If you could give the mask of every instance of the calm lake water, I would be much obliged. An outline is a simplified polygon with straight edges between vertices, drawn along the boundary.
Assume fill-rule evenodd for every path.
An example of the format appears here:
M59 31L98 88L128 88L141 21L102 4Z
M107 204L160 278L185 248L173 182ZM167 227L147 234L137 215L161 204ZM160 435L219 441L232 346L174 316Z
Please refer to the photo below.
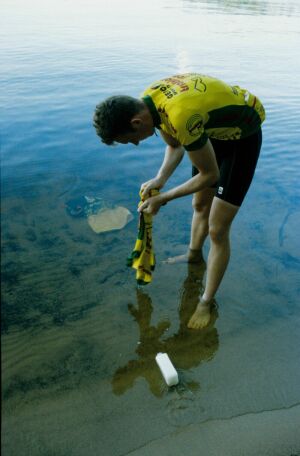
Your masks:
M1 68L2 292L2 448L4 456L89 456L156 455L219 456L286 456L300 454L299 424L300 420L299 253L299 145L300 1L144 0L136 1L72 0L2 0L0 35L2 39ZM163 208L155 219L154 236L157 264L152 285L136 290L134 272L126 267L126 259L134 244L138 222L136 212L140 184L154 176L162 160L164 147L159 137L153 137L139 146L107 147L100 143L91 124L95 105L108 95L123 93L136 96L155 79L188 70L209 74L253 91L265 105L267 117L263 127L264 141L255 179L232 229L232 260L217 296L218 309L209 328L199 332L187 330L186 323L201 293L204 271L182 265L172 266L160 262L168 256L184 252L190 237L191 197L182 198ZM108 203L127 207L135 217L123 230L96 235L84 218L72 218L66 211L65 202L84 195L101 197ZM168 352L181 377L179 387L168 390L153 359L158 351ZM190 163L186 157L166 187L180 184L191 175Z

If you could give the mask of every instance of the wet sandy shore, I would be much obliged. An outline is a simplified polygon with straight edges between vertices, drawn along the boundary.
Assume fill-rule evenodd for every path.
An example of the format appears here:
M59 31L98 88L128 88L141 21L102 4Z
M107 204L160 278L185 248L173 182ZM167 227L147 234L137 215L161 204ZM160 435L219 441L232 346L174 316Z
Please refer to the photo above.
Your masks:
M225 420L212 420L198 425L194 424L177 433L171 434L161 439L150 442L146 445L125 455L132 456L155 456L159 455L172 456L181 456L185 454L192 456L252 456L256 455L265 456L300 456L300 438L298 426L300 419L300 405L287 409L259 412L229 418Z

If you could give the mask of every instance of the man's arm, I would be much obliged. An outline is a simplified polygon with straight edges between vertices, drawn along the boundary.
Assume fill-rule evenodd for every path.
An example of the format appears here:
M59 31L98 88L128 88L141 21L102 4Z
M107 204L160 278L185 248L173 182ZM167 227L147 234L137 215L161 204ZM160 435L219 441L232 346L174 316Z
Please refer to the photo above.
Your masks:
M166 192L160 193L158 196L150 198L140 206L139 211L144 211L147 213L156 214L162 204L164 204L174 199L188 195L202 190L213 185L219 178L219 171L214 151L210 141L208 140L204 146L196 151L188 152L188 154L194 166L199 170L199 174L193 177L184 183Z
M162 188L166 182L173 173L181 161L184 155L184 150L178 141L169 135L162 131L160 133L167 145L166 148L163 162L155 178L148 181L142 184L141 189L144 196L153 188Z
M198 169L199 173L181 185L174 188L163 194L165 202L203 190L205 188L212 186L219 178L219 171L213 147L209 139L203 147L195 151L188 152L190 159L194 166Z

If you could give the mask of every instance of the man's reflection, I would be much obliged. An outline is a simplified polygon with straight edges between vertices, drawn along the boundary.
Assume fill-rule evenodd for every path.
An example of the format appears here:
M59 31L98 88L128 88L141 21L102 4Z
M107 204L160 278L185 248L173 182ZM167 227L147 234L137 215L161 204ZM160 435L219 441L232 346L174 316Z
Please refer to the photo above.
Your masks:
M122 394L133 386L134 381L139 377L145 377L151 391L157 397L163 395L162 378L154 358L158 352L167 352L176 369L190 369L197 366L203 361L212 359L218 347L218 334L214 324L217 318L217 309L213 311L210 323L206 328L199 330L189 329L187 325L199 301L204 271L197 265L188 264L188 274L183 284L182 289L181 301L179 309L180 324L177 333L164 339L163 335L170 326L170 321L161 321L155 326L151 325L151 317L153 310L151 299L146 293L139 288L137 290L137 307L131 304L128 305L129 311L139 325L140 336L136 351L138 358L131 360L124 366L117 369L112 379L113 392L118 395ZM196 382L191 382L187 385L192 389L198 389L200 385Z

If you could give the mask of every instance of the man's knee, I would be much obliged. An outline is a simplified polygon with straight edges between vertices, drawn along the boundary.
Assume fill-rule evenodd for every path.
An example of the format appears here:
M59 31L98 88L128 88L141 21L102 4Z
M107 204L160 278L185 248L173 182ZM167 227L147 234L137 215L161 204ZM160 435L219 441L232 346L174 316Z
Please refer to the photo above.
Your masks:
M211 205L211 203L206 203L202 202L195 198L193 198L192 203L193 208L196 213L200 215L204 218L208 219L210 211Z
M192 205L195 212L199 214L204 218L208 218L214 196L215 190L213 189L208 188L194 194L193 196Z
M215 243L221 243L228 240L229 236L230 226L224 225L214 224L210 224L209 227L209 235L211 240Z

